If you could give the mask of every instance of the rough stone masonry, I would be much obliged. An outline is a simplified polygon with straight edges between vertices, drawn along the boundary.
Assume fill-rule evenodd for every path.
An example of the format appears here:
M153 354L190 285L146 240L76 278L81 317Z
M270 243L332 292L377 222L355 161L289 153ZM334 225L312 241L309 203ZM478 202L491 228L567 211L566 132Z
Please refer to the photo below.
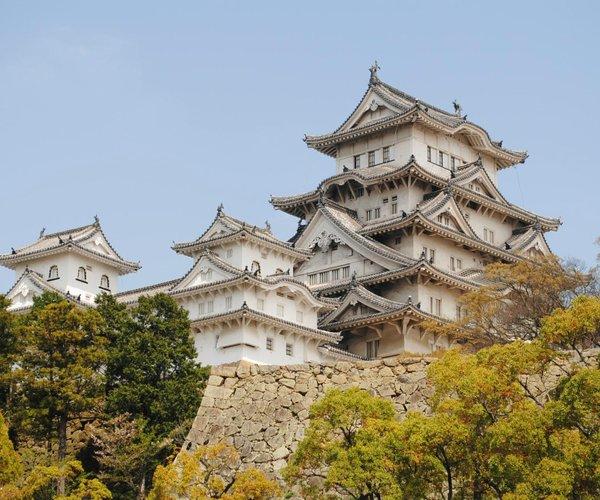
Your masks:
M277 473L286 463L286 459L296 448L309 422L309 407L331 387L345 388L356 386L391 400L400 416L411 410L428 412L427 399L433 391L426 378L427 367L437 359L433 357L399 357L380 360L350 363L342 361L330 364L306 364L286 366L262 366L245 363L213 367L197 416L184 444L184 449L192 449L197 445L227 442L234 445L240 454L243 464L256 466L268 473ZM530 377L525 381L532 394L544 397L548 390L556 386L558 379L565 372L558 366L554 366L541 376ZM597 349L585 354L589 359L598 354Z

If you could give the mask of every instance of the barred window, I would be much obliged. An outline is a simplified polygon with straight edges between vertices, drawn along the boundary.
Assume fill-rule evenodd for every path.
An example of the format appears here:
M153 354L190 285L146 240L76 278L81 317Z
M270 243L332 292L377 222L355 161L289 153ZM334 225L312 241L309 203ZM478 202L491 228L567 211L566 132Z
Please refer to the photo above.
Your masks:
M49 270L48 278L49 280L58 279L59 277L59 275L58 266L54 265L52 265Z
M100 288L102 288L108 290L110 289L110 281L108 276L106 275L102 275L100 281Z
M293 356L293 345L290 343L286 343L286 355L289 356Z
M390 147L388 146L383 148L383 162L388 162L390 159Z
M84 282L87 282L87 273L85 268L83 267L79 267L77 273L77 280Z

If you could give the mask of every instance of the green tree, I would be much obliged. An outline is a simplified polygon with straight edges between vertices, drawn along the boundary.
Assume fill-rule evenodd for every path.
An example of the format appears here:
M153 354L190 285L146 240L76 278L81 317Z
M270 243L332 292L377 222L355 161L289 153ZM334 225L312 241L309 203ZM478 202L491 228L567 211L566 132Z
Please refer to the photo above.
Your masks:
M18 327L17 331L22 348L17 359L18 368L13 371L13 377L18 383L20 393L26 405L25 411L30 426L37 428L49 443L56 437L57 443L57 460L62 463L67 457L67 430L70 422L89 416L100 407L103 395L104 379L102 372L106 361L106 340L100 333L102 318L95 310L80 308L64 300L57 303L53 297L43 296ZM59 495L65 494L65 478L59 476L57 490Z
M14 331L15 321L14 315L7 309L11 302L2 295L0 295L0 408L6 409L9 404L9 400L11 389L11 372L15 361L15 357L18 351L17 342L17 338Z
M170 451L180 443L174 437L182 425L194 416L200 403L204 385L208 375L208 369L200 367L196 360L196 351L190 333L190 325L187 312L170 297L162 294L149 297L140 297L138 304L129 310L110 296L105 294L97 299L98 311L104 319L104 335L111 340L106 367L106 412L113 417L126 414L138 422L136 446L142 467L138 487L139 495L143 495L147 481L157 463ZM117 446L113 455L117 462L126 458L127 453L118 458L119 450L126 450ZM147 453L142 451L144 443L150 450L154 449L153 459L149 460ZM170 448L165 447L165 439L170 439Z

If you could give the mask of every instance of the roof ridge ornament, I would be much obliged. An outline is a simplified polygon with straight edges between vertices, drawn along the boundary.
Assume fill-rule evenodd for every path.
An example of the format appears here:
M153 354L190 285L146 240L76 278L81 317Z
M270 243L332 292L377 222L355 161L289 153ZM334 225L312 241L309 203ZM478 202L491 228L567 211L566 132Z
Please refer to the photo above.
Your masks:
M271 233L271 225L269 221L270 220L265 220L265 229L270 235Z
M462 107L460 104L457 99L454 99L452 103L453 105L456 116L461 117L462 115Z
M100 222L98 215L94 215L94 225L99 226Z
M43 227L40 232L39 234L39 238L37 239L42 239L44 236L44 232L45 234L46 229L47 228Z
M218 215L222 214L224 210L224 206L222 202L218 205L217 209L217 213Z
M370 76L369 85L373 85L379 82L379 79L377 73L380 68L381 70L381 68L378 64L377 60L376 59L369 69L370 73Z

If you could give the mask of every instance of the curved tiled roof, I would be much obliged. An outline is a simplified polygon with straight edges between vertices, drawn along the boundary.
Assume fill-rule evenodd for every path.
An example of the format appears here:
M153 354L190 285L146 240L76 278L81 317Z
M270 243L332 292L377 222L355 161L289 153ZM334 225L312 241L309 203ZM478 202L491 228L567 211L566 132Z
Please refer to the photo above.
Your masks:
M216 322L217 321L224 321L244 317L277 325L284 329L291 330L308 337L325 341L340 340L340 335L336 333L319 329L311 328L273 316L267 314L250 308L245 303L241 308L234 310L221 313L205 316L191 322L192 326L199 326Z
M372 78L367 90L352 113L334 132L326 134L313 136L306 136L305 141L308 146L332 156L337 156L337 144L393 126L418 120L425 125L451 135L461 132L477 137L476 147L495 157L500 168L524 162L527 157L527 153L514 151L501 147L501 143L492 140L486 130L474 123L468 121L463 117L448 112L419 100L383 82L377 78ZM361 107L369 99L369 95L375 95L388 105L392 115L374 120L358 127L346 129Z
M41 233L38 240L9 254L0 255L0 264L13 269L16 264L29 261L36 258L61 252L65 250L74 249L95 259L100 260L118 268L123 274L141 269L139 263L124 260L112 246L103 231L98 220L92 224L45 235ZM114 255L104 254L83 246L87 241L100 234Z
M421 167L415 160L411 159L405 165L389 167L384 170L374 170L380 167L370 167L352 170L331 176L323 180L315 190L298 195L292 196L271 197L270 201L274 208L282 210L294 215L298 215L294 209L305 204L316 206L321 196L326 198L328 189L334 185L342 185L353 180L365 186L375 185L388 180L413 175L442 189L450 186L458 196L478 203L528 223L539 221L545 230L556 230L560 224L560 220L540 216L508 202L502 195L500 200L496 200L490 197L472 190L459 183L480 172L489 178L482 164L479 160L463 165L455 178L442 178Z

